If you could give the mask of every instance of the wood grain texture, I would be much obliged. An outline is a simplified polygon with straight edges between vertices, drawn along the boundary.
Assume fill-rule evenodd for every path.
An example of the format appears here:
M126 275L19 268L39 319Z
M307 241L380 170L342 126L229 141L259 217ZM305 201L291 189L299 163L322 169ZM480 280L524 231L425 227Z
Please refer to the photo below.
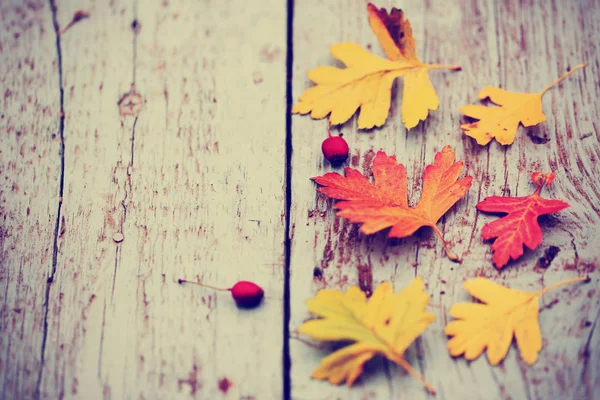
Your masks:
M79 22L59 37L63 63L58 64L51 8L46 4L31 13L44 22L44 37L33 29L26 41L11 43L13 31L3 31L3 50L13 58L3 79L16 96L7 111L11 129L3 132L3 163L9 180L30 180L32 174L50 175L35 186L33 221L24 215L28 202L21 195L6 193L7 236L3 243L2 287L7 300L3 306L2 367L3 399L33 398L39 383L39 398L132 399L147 398L214 398L223 394L245 399L260 395L275 399L282 396L281 356L283 323L282 314L283 270L284 158L281 152L285 137L285 4L273 1L263 11L241 2L152 1L139 4L133 1L60 1L54 13L60 27L65 27L79 9L90 13L90 18ZM35 130L56 132L59 107L58 68L62 70L65 118L64 190L56 267L48 298L47 339L42 349L45 279L52 257L41 260L30 255L51 248L57 203L57 142L40 136L37 149L50 153L34 171L21 171L30 158L39 163L29 147L35 143L33 128L18 138L16 120L23 117L19 108L37 93L53 112L31 120ZM268 296L260 310L239 312L229 294L175 283L179 277L227 287L244 278L263 285ZM37 218L45 222L47 206L50 217L39 238L19 247L17 225L31 231ZM40 77L35 81L15 66L35 50ZM261 115L271 123L267 126L255 115ZM26 159L18 153L23 142ZM21 185L27 192L33 182ZM45 360L39 375L41 353ZM20 316L13 309L23 307Z
M284 369L285 302L289 300L292 333L308 316L304 302L322 288L346 289L355 284L367 292L386 279L399 289L417 275L424 278L436 320L405 354L407 359L438 391L437 399L595 399L600 392L599 263L600 184L597 178L600 143L597 120L600 107L600 3L596 0L515 1L475 0L384 2L377 6L402 6L412 24L419 55L424 62L462 65L462 72L431 71L430 75L442 105L409 133L400 123L401 80L394 87L390 117L383 128L357 133L355 117L340 127L352 149L348 165L369 174L374 153L381 148L407 166L411 204L419 200L422 171L445 144L451 144L475 181L471 191L438 224L453 250L464 258L463 265L450 262L432 231L424 228L408 239L388 240L385 233L364 237L357 226L334 216L331 201L318 194L309 178L333 170L323 159L319 146L327 134L327 122L295 115L286 133L286 73L291 72L293 100L310 84L305 73L318 65L334 65L328 45L351 40L383 56L367 20L366 3L346 0L289 2L197 1L193 0L31 1L4 0L0 8L0 399L279 399L427 399L424 388L395 365L381 359L373 360L352 390L309 379L326 350L316 350L290 337L291 372ZM590 284L568 286L542 297L540 323L545 340L537 364L527 368L513 348L500 366L491 368L484 357L472 362L448 357L443 330L451 304L471 300L462 287L465 280L481 275L513 288L534 291L560 280L586 274L593 278ZM497 217L476 212L474 205L489 195L526 195L535 190L528 177L535 170L556 172L556 182L544 191L546 197L568 200L572 207L542 221L544 244L498 273L491 264L490 245L481 241L481 226ZM537 91L581 61L589 65L549 92L542 101L549 120L531 129L521 128L513 146L480 146L460 132L459 106L477 102L477 92L487 84L517 91ZM241 279L251 279L266 288L266 302L257 310L239 312L228 294L175 283L178 277L227 287ZM551 245L560 250L547 268L537 264ZM286 44L286 16L294 13L292 48ZM286 168L291 168L291 208L286 210ZM91 15L65 30L77 10ZM290 165L286 165L286 134L294 146ZM291 258L286 266L284 240L290 236ZM286 71L286 51L294 56L290 71ZM285 391L285 375L291 373L291 393Z
M419 199L423 169L445 144L451 144L466 165L466 173L475 177L472 189L438 224L455 252L464 258L463 264L455 264L446 259L441 245L431 230L422 229L413 237L400 240L387 240L384 232L367 237L358 232L358 227L334 216L332 202L319 195L309 178L332 169L322 158L318 144L326 137L327 122L298 116L293 119L294 157L293 161L294 235L291 267L292 331L309 316L302 301L323 287L344 289L353 284L369 291L384 280L391 280L398 290L416 275L422 276L430 294L430 309L438 316L435 322L407 352L406 357L438 391L438 398L493 399L594 398L598 389L599 349L596 328L600 299L596 290L599 236L594 227L599 220L597 180L590 177L600 149L598 133L593 119L598 109L598 57L593 53L599 38L597 22L590 19L590 7L598 14L599 6L590 2L501 2L483 1L447 2L427 1L401 4L412 24L419 54L424 62L462 65L463 71L455 73L431 71L430 76L440 98L440 108L409 133L401 125L399 113L402 82L395 86L390 116L384 128L357 133L355 117L339 128L349 143L352 155L347 164L368 174L374 153L381 148L407 166L412 205ZM569 287L543 298L540 322L545 339L538 363L528 369L512 348L502 365L492 369L484 357L470 363L448 357L443 327L451 318L447 312L452 304L470 299L462 287L463 281L480 275L514 288L534 291L558 280L589 273L594 277L590 285ZM528 176L536 170L557 172L557 182L545 192L546 197L567 199L572 208L543 221L544 244L498 273L491 264L490 246L480 240L482 226L496 216L476 213L475 203L490 195L525 195L534 191ZM477 92L487 84L517 91L538 91L574 65L586 61L590 67L546 95L543 102L549 121L528 130L521 128L516 143L506 148L495 143L483 148L460 132L459 106L477 101ZM369 27L364 2L337 1L323 7L317 2L296 3L294 26L294 99L310 84L305 73L318 65L336 65L327 50L329 44L346 41L355 42L383 57L383 53ZM293 397L299 399L427 398L425 390L396 366L381 360L373 361L352 390L310 380L310 374L327 351L317 351L298 341L292 341L292 360L300 360L292 365ZM547 269L536 267L537 261L552 244L561 250ZM315 265L323 270L322 278L312 277ZM377 5L388 7L397 4L386 2Z
M40 350L43 342L47 280L53 268L56 253L54 247L57 234L60 170L60 138L58 134L59 114L59 83L54 30L48 7L34 2L6 1L0 3L0 276L0 394L3 399L34 398L41 365Z

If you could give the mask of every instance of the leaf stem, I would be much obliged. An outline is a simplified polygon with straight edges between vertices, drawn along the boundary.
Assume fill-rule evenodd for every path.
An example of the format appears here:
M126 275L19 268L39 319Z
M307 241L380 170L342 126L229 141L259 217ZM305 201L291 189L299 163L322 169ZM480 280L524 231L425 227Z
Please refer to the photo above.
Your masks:
M408 362L401 356L396 356L398 357L394 357L394 361L404 369L412 376L416 379L420 381L430 394L435 395L436 391L420 374L416 372Z
M461 66L453 65L446 65L430 64L426 64L426 67L429 69L447 69L453 71L458 71L462 70L462 67Z
M578 282L584 281L588 281L590 280L589 276L584 276L586 277L579 277L566 280L558 282L546 287L538 293L538 296L541 296L547 292L556 288L557 287L568 284Z
M432 225L432 227L434 231L440 240L445 251L449 259L455 262L460 263L462 262L462 260L448 248L447 244L444 239L441 232L439 230L436 225Z
M178 283L180 284L187 283L196 285L209 288L214 290L221 291L230 291L230 289L228 288L221 288L210 285L205 284L198 282L189 281L184 279L178 279Z
M536 182L537 187L536 191L531 195L540 195L541 192L546 183L547 180L544 176L537 184Z
M586 67L586 64L581 64L574 67L569 71L553 82L539 93L541 97L543 95L547 92L547 91L559 83L570 75L575 71L582 68Z

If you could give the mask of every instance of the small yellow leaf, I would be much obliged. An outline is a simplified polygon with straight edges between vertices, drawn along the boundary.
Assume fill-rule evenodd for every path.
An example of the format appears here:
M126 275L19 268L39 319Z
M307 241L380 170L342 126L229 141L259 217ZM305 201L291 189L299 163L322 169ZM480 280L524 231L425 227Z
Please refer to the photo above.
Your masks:
M465 289L475 298L484 303L462 303L455 305L450 309L450 314L456 319L448 323L445 328L445 334L452 337L446 345L452 357L463 355L468 360L473 360L479 357L487 347L488 360L491 365L496 365L505 358L514 336L522 359L529 365L534 364L542 347L542 337L538 321L539 307L539 297L551 289L564 284L587 280L589 278L583 277L560 282L547 287L540 292L532 293L510 289L483 278L477 278L465 283Z
M428 111L438 109L439 101L428 75L428 69L460 69L460 67L423 64L416 55L416 44L410 24L401 10L393 8L389 14L385 9L379 9L373 5L368 4L369 22L389 60L376 56L354 43L342 43L331 46L330 50L333 56L345 64L343 69L325 66L318 67L308 73L308 78L317 85L309 88L300 96L299 101L292 109L292 113L309 114L315 119L321 119L329 116L330 124L335 125L344 123L360 109L358 124L359 129L367 129L383 125L389 114L392 86L395 79L403 75L405 81L402 108L402 120L407 129L411 129L428 116Z
M382 355L406 369L409 373L421 381L430 392L435 392L410 366L403 358L403 353L414 340L419 337L436 316L424 311L428 304L428 296L419 277L399 293L394 293L391 284L386 282L379 285L369 300L357 287L352 287L345 293L335 290L320 290L313 299L309 299L306 303L309 311L320 318L307 321L299 328L299 332L321 341L351 341L355 343L336 351L321 361L320 366L313 372L313 378L323 380L327 379L331 384L338 384L345 381L350 387L362 372L364 363L377 354Z
M460 108L461 113L478 121L461 125L466 135L475 138L479 145L487 145L494 137L501 145L508 145L513 143L520 123L525 127L537 125L547 119L542 109L542 96L551 88L576 70L586 66L582 64L575 67L556 81L538 93L518 93L492 87L485 87L479 94L479 99L488 99L501 107L487 107L480 105L467 105Z

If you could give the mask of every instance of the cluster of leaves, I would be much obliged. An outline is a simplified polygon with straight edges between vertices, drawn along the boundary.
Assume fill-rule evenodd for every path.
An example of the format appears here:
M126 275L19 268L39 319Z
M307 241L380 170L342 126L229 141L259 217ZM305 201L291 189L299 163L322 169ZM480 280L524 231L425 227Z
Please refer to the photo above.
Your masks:
M358 111L358 129L366 129L382 126L387 120L391 103L391 90L396 77L404 79L401 118L408 131L439 107L439 100L428 74L429 70L439 69L460 70L459 66L426 64L418 58L411 26L401 10L393 8L390 13L369 3L367 8L370 25L388 59L378 57L355 43L339 43L330 47L331 54L344 64L345 68L321 66L309 72L307 77L316 84L302 93L292 112L298 114L309 114L315 119L329 118L330 126L345 123ZM434 315L426 312L428 296L419 277L398 294L394 293L390 282L378 286L370 299L355 286L344 293L337 290L320 290L314 299L307 300L308 310L319 318L307 320L298 331L320 341L349 341L353 343L325 357L312 376L336 384L344 382L350 387L361 373L366 362L378 354L399 365L422 382L430 393L436 392L404 359L403 353L434 319ZM401 238L410 236L422 227L430 227L438 237L450 260L460 262L460 258L452 253L437 225L441 217L469 191L473 177L459 178L464 168L463 161L455 161L455 152L446 145L423 171L421 198L415 206L409 206L406 168L382 151L377 152L372 165L373 182L354 168L345 168L345 176L333 172L314 178L320 192L336 201L337 215L361 225L361 231L367 235L388 229L388 237ZM455 319L446 325L445 334L450 337L447 347L452 356L463 356L469 360L477 359L486 349L489 363L496 366L506 355L514 336L523 361L530 365L535 363L542 346L542 337L538 319L540 296L557 286L587 279L577 278L555 284L535 293L513 290L482 278L465 282L465 289L480 302L454 305L449 312ZM492 262L498 270L523 255L524 246L534 251L542 242L542 232L537 220L539 216L554 213L569 207L565 201L544 199L540 195L542 188L553 183L554 175L537 172L530 177L537 188L530 196L512 197L490 196L475 206L479 211L507 214L483 227L482 239L494 241ZM466 104L459 111L473 121L461 125L461 129L481 145L486 145L493 139L503 145L513 144L520 124L526 127L537 125L547 119L542 108L542 95L585 64L575 67L538 93L520 93L487 86L479 94L479 100L489 99L499 107Z
M439 105L439 100L427 72L433 69L448 69L456 72L462 67L449 65L425 64L419 60L410 22L405 18L402 10L393 8L390 13L369 3L368 8L369 23L388 59L375 56L357 44L348 42L335 44L330 47L331 54L344 64L346 68L320 66L308 72L308 78L316 84L302 93L292 112L299 114L310 114L313 119L321 119L329 116L330 125L339 125L349 120L359 110L358 129L367 129L382 126L388 118L391 101L391 89L395 79L402 76L404 83L401 116L403 124L409 130L427 118L430 110L436 110ZM461 125L466 135L474 138L481 145L486 145L494 138L503 145L513 144L520 123L527 127L537 125L547 119L542 109L541 99L546 92L576 70L586 66L582 64L573 68L539 93L520 93L487 86L478 94L481 100L488 98L501 107L494 108L477 105L466 105L459 109L464 115L478 121Z
M389 115L391 86L397 77L404 78L404 90L402 106L402 121L409 130L426 118L430 110L436 110L440 102L428 76L429 69L448 69L459 71L460 67L425 64L419 60L411 26L401 10L393 8L390 13L369 3L367 8L370 25L388 59L377 57L355 43L342 43L331 46L331 53L348 68L321 66L309 72L308 76L317 85L306 90L292 110L293 113L308 114L317 119L329 116L331 125L344 123L360 108L358 128L370 128L383 125ZM449 258L455 261L461 261L448 247L435 223L466 193L471 185L472 177L458 178L463 169L463 162L454 162L455 156L449 145L434 157L434 164L426 168L423 177L423 190L420 202L414 207L408 206L406 169L396 159L380 151L376 156L372 167L374 183L354 169L346 168L346 177L332 172L313 179L321 186L319 190L331 198L342 200L336 204L338 215L362 225L361 232L371 234L390 227L389 236L400 238L412 235L416 230L424 226L431 227L440 239ZM542 187L551 183L555 175L536 173L532 178L538 189L534 194L524 197L489 197L477 205L479 211L507 213L505 217L484 226L482 235L485 240L496 239L492 247L494 252L493 263L499 269L523 254L523 245L534 250L542 241L542 233L536 217L565 209L569 204L556 200L545 200L539 196ZM551 88L576 70L586 65L579 65L537 94L517 93L491 87L484 88L479 95L481 99L489 98L500 106L495 108L469 104L460 109L465 115L478 121L460 126L481 145L488 144L494 137L500 144L510 144L514 141L519 124L531 126L546 120L541 103L542 96Z
M307 301L309 311L322 318L310 320L300 327L300 332L322 341L351 341L355 343L339 350L324 359L312 376L317 379L326 379L335 384L345 381L350 386L359 376L366 361L379 354L398 364L422 382L430 393L435 393L434 389L417 374L402 356L407 347L418 337L433 320L434 315L424 312L429 299L419 278L398 294L394 294L390 283L380 284L369 301L359 288L351 288L345 293L335 290L321 290L315 298ZM317 189L330 198L341 200L335 204L339 216L361 224L363 234L371 234L389 228L388 236L400 238L412 235L420 227L429 227L434 230L451 260L460 261L450 250L435 223L471 188L472 177L459 178L464 168L463 162L455 162L455 154L449 145L435 155L433 164L426 167L423 174L423 186L420 200L413 208L408 204L407 175L405 167L380 150L376 155L372 164L373 183L357 170L346 168L344 177L334 171L313 179L321 186ZM452 356L464 355L467 360L477 359L486 348L491 365L497 365L505 356L514 336L524 361L530 365L535 362L543 344L538 319L538 298L557 284L535 293L512 290L482 278L465 283L465 289L482 303L457 304L449 312L456 320L446 325L445 334L453 337L448 343L448 350ZM504 217L483 226L482 235L484 239L496 239L492 246L494 265L501 270L511 258L516 259L523 254L523 245L534 250L542 241L542 232L537 220L539 216L559 211L569 206L565 201L543 199L540 195L543 186L553 183L554 174L542 174L538 172L530 176L537 189L532 195L520 197L488 197L476 205L479 211L505 213ZM579 278L567 282L583 280Z
M333 171L312 179L322 186L316 189L331 198L341 200L334 207L340 211L336 214L353 222L362 224L361 231L365 234L371 234L391 227L387 236L398 238L410 236L418 229L425 226L432 228L440 240L450 260L459 262L460 258L450 251L436 223L457 201L464 197L471 186L472 176L458 179L464 167L463 162L455 162L455 154L450 146L446 146L435 155L434 163L426 167L423 176L423 188L420 200L415 207L408 207L407 176L405 166L397 163L396 158L379 151L374 158L372 169L374 180L373 184L357 170L350 168L345 168L345 177ZM539 216L556 212L568 207L568 203L558 200L548 200L540 197L541 187L553 183L554 175L536 172L531 177L537 189L532 195L521 197L506 197L492 196L485 199L476 206L478 210L487 212L508 213L505 217L485 225L482 230L483 240L496 239L492 246L494 253L492 260L498 269L503 268L511 258L515 260L523 255L523 245L533 250L542 243L542 232L537 220Z
M424 291L422 280L418 277L399 293L394 293L390 283L385 282L377 287L370 299L357 287L352 287L345 293L338 290L323 289L314 298L306 301L309 311L319 318L307 320L298 331L318 341L349 341L353 343L336 351L322 360L319 366L313 373L313 378L339 384L345 381L348 386L352 385L362 372L365 363L378 354L397 364L420 381L430 393L435 394L435 389L418 374L403 357L404 352L425 330L436 319L434 315L425 311L428 304L428 294ZM445 335L452 337L446 345L452 356L463 356L468 360L475 360L487 349L489 364L496 365L505 358L514 336L523 361L529 365L535 363L542 346L542 337L538 319L540 296L561 285L588 280L584 277L556 283L534 293L510 289L483 278L477 278L463 284L466 290L482 303L463 303L455 305L449 311L455 319L445 326Z

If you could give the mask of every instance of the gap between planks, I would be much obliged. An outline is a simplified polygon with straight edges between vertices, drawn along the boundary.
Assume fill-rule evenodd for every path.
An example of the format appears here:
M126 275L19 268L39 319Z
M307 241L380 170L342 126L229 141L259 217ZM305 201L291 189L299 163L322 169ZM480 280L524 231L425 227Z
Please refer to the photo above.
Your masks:
M285 197L284 258L284 299L283 328L283 354L282 365L283 369L282 374L283 380L282 384L283 398L287 400L291 398L291 363L290 340L291 305L291 237L291 230L292 178L292 157L293 153L292 136L292 115L291 111L293 106L293 73L294 51L293 42L294 28L294 0L287 0L286 45L286 83L285 132Z

